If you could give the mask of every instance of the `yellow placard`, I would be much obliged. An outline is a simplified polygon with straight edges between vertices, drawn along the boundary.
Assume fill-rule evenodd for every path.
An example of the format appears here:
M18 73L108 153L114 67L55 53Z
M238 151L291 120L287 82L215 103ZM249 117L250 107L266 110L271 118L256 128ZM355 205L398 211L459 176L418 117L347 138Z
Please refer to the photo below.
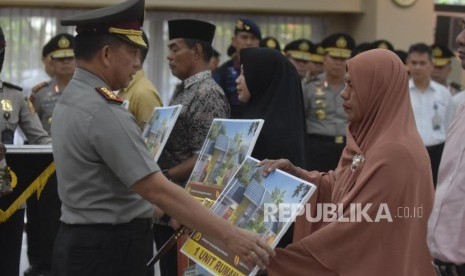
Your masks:
M184 245L182 249L189 257L198 263L202 264L206 267L213 273L216 275L241 276L247 275L242 273L232 266L192 239L188 239Z

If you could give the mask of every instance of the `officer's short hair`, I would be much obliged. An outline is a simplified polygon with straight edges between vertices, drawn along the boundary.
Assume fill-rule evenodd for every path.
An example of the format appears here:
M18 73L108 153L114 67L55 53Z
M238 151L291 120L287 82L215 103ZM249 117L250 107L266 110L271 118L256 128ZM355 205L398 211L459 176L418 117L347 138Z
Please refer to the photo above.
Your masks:
M109 45L113 47L119 47L126 42L111 34L98 34L88 35L90 34L82 35L78 34L74 40L74 51L76 59L89 60L96 56L100 49L106 45Z

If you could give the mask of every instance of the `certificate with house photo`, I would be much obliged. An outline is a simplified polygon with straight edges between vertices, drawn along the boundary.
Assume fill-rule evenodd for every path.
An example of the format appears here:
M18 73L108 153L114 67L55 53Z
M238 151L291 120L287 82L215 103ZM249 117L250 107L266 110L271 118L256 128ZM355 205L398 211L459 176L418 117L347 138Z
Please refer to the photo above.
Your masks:
M260 119L254 120L218 119L214 119L200 152L196 163L186 186L187 191L193 196L200 200L206 198L216 200L224 187L229 181L240 166L247 156L251 154L256 141L263 125L264 121Z
M239 227L256 233L270 245L274 248L316 189L315 185L280 170L273 171L266 179L262 175L262 168L256 166L259 161L248 156L236 173L230 180L211 209L214 213ZM205 237L199 232L194 231L183 246L181 252L214 275L253 275L258 271L258 267L249 267L237 256L232 255L224 248Z
M143 131L142 135L151 155L155 161L157 161L166 143L171 132L182 109L182 105L173 105L175 106L161 107L157 107L155 108L149 121L146 125Z

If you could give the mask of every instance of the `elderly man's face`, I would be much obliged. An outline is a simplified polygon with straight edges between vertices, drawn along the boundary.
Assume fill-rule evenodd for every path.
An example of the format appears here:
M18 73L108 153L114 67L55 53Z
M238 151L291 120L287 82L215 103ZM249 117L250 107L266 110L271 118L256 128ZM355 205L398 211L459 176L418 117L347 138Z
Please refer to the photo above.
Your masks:
M173 75L183 81L194 74L197 62L203 58L197 51L195 46L191 48L185 43L184 39L180 38L169 41L168 45L169 51L167 58L169 62L169 66Z
M459 57L461 60L461 65L464 70L465 68L465 19L463 19L461 23L462 27L462 29L461 33L457 36L456 41L459 45L458 51Z

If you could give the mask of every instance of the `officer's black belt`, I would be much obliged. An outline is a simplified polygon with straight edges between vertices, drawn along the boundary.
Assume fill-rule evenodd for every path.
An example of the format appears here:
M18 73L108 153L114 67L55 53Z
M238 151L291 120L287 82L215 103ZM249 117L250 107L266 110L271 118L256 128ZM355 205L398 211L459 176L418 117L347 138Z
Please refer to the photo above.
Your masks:
M136 229L140 227L152 226L154 220L151 218L137 218L125 223L114 224L106 223L84 224L69 224L62 222L62 225L67 228L74 229L72 228L91 229L89 228L98 229Z
M335 143L338 144L342 144L346 143L346 137L341 135L342 136L332 136L313 134L308 134L308 138L325 142Z

